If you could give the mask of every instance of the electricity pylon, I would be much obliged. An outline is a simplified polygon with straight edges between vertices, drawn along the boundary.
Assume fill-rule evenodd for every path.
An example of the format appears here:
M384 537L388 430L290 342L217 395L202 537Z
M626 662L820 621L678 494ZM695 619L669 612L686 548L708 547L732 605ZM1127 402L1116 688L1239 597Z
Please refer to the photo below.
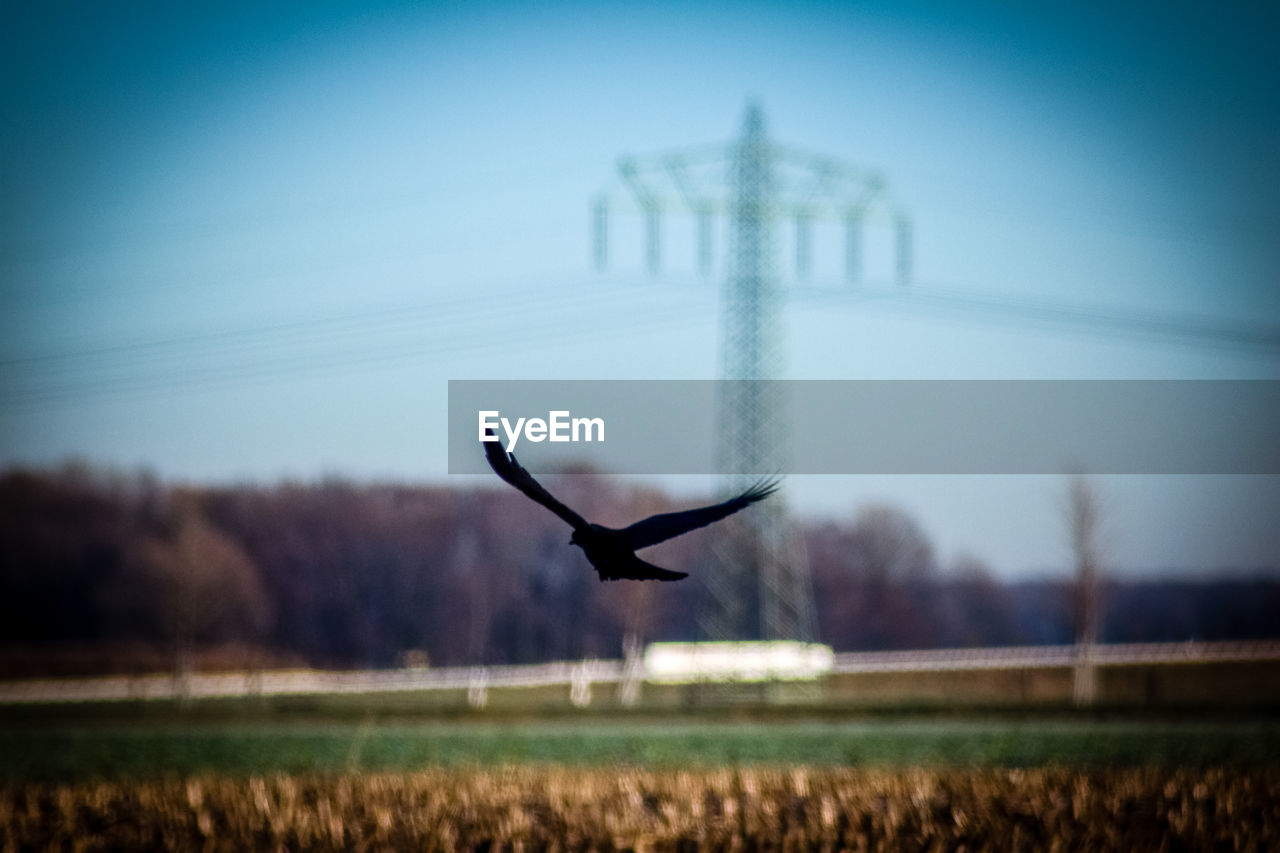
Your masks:
M636 204L645 218L645 260L650 274L658 274L661 262L661 216L675 209L693 214L697 224L696 264L704 276L712 269L713 217L722 213L729 221L728 261L721 302L720 367L722 382L717 407L717 470L730 475L725 491L740 492L752 478L784 470L787 422L783 386L775 381L784 371L777 223L787 217L795 222L796 277L807 278L811 267L811 227L818 218L836 218L845 225L845 277L853 285L861 280L862 227L872 213L888 213L897 229L897 282L908 285L911 273L910 222L889 201L880 174L772 142L767 135L762 111L753 104L747 110L741 136L734 142L619 161L619 173L625 189L621 199ZM707 591L698 622L707 639L817 639L812 590L801 539L786 518L785 502L777 496L730 520L718 545L715 566L700 574ZM595 203L593 252L598 269L607 263L609 206L619 194L599 196Z

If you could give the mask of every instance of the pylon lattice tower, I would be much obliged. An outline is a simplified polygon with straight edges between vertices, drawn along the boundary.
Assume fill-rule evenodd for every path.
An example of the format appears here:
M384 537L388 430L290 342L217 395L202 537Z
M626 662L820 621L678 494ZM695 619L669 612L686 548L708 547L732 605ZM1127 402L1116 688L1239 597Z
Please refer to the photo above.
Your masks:
M697 264L702 275L711 274L713 221L717 212L729 218L728 256L721 303L720 368L722 380L717 407L716 469L726 474L725 492L737 493L758 477L784 471L787 429L785 388L777 379L784 372L778 222L789 217L795 221L796 276L804 279L810 273L811 225L818 218L837 218L845 224L845 279L852 285L861 280L862 227L872 213L889 212L897 233L897 276L900 286L909 282L911 254L909 220L889 204L880 174L777 144L768 138L761 108L750 105L739 138L731 143L620 161L619 172L626 190L621 200L635 203L646 220L645 260L651 275L660 271L661 214L673 210L689 211L697 220ZM698 620L705 638L717 640L766 639L816 640L817 630L809 572L801 538L789 522L781 494L723 523L714 565L701 574L706 593ZM594 218L594 258L599 269L607 262L609 206L619 200L616 194L597 197Z

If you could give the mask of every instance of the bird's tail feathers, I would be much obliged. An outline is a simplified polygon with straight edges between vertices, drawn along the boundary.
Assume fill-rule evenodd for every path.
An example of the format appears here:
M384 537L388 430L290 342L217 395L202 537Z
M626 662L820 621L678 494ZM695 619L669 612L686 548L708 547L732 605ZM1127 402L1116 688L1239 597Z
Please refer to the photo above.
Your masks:
M657 567L653 567L652 572L648 579L663 581L677 581L687 577L689 573L670 570Z
M613 567L605 572L597 568L602 580L615 580L619 579L642 580L677 581L687 577L688 573L675 571L656 566L636 557L623 567Z

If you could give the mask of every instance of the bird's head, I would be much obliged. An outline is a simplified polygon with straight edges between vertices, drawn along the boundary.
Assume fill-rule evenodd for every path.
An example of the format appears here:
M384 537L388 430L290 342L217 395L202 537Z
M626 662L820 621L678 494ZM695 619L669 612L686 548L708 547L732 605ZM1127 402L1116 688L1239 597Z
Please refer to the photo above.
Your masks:
M570 545L579 545L581 544L578 537L578 531L574 530L571 535L569 542Z

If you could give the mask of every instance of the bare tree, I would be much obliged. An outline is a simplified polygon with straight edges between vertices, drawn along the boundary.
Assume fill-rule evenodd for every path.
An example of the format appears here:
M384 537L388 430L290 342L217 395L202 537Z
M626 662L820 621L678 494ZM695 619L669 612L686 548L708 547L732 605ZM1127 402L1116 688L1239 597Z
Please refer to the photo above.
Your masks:
M807 543L814 580L822 638L840 649L929 648L939 640L939 622L935 592L936 561L932 543L913 517L898 508L872 505L861 510L850 525L829 525L810 532Z
M150 589L147 598L156 609L162 632L172 644L179 697L185 697L197 643L260 634L268 619L268 602L253 562L236 543L208 522L194 493L179 491L172 496L172 521L168 535L145 543L141 557L143 585Z
M1078 705L1090 705L1096 700L1096 674L1093 649L1099 639L1102 583L1100 536L1102 509L1100 498L1092 482L1077 472L1069 477L1066 510L1075 573L1074 602L1077 652L1073 683L1073 702Z
M1018 632L1013 604L1007 588L994 577L987 563L974 554L961 553L952 558L939 585L939 609L943 627L942 644L948 646L1012 645L1017 642Z

